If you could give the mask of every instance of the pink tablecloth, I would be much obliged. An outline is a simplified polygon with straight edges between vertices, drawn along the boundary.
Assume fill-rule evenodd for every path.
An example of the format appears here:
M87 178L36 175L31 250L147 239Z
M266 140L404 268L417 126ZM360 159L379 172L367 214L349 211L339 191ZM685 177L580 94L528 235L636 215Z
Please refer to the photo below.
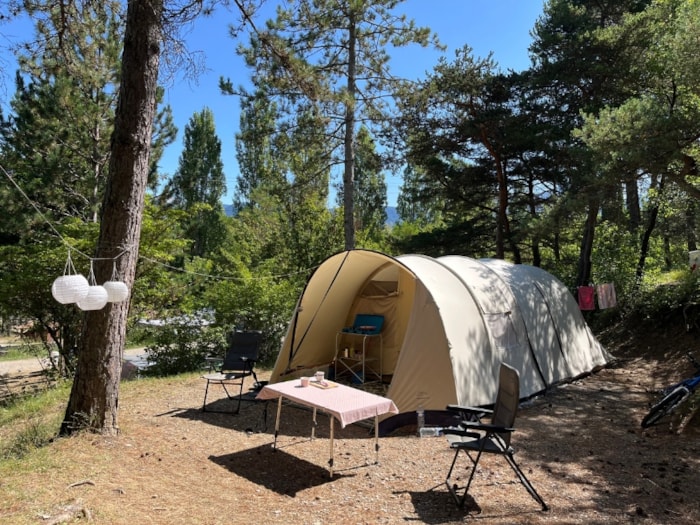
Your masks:
M332 388L324 389L311 385L304 387L300 387L300 380L297 379L265 386L257 396L259 400L276 399L281 396L303 405L319 409L335 417L343 427L354 422L386 413L398 413L398 409L392 400L384 397L340 384Z

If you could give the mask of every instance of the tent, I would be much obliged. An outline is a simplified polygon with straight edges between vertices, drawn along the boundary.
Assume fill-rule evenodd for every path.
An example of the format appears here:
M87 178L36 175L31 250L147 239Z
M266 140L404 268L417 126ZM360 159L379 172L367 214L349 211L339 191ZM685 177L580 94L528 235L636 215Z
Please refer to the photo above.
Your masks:
M388 388L385 395L394 401L401 413L413 412L420 407L426 410L442 410L451 403L475 406L493 404L498 386L496 374L501 361L507 362L520 372L522 397L527 398L553 385L590 372L606 363L610 357L589 329L572 295L560 281L540 268L491 259L478 260L454 255L436 258L420 255L391 256L370 250L349 250L329 257L313 273L300 296L270 379L274 382L295 378L327 367L335 358L343 328L351 325L356 315L364 313L385 316L380 343L373 342L367 353L381 353L381 373Z

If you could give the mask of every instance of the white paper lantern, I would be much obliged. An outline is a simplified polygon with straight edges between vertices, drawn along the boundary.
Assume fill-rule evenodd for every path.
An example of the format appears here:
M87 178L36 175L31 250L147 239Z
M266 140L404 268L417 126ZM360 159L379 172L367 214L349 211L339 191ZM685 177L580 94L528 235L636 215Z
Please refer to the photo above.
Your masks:
M83 275L77 274L61 276L54 280L51 290L54 298L61 304L67 304L77 302L83 299L87 295L89 287L89 282Z
M103 286L107 291L108 295L108 301L114 303L122 302L128 297L129 291L127 285L121 281L111 280L104 283Z
M106 289L102 286L89 286L88 293L84 298L77 302L77 306L82 310L99 310L105 307L108 300L108 294Z

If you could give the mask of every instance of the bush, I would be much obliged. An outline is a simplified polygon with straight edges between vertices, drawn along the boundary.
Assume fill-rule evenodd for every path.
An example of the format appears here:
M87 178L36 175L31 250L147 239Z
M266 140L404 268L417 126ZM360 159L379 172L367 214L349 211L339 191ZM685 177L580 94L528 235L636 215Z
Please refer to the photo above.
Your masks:
M153 343L146 347L149 362L152 363L144 373L146 375L163 376L195 371L202 369L208 355L224 355L226 346L224 330L218 327L178 324L159 327L153 332Z
M208 303L216 313L216 324L228 328L228 332L234 329L249 330L261 330L263 334L263 342L260 350L259 363L262 367L274 364L294 308L296 298L300 290L293 282L284 281L276 283L270 280L259 279L240 283L224 282L210 288L207 295Z
M700 275L696 272L685 271L672 274L672 278L668 278L664 280L648 278L641 284L637 293L627 299L625 306L625 312L646 319L652 319L661 324L676 316L684 316L687 325L697 325L700 312L700 292L698 286Z

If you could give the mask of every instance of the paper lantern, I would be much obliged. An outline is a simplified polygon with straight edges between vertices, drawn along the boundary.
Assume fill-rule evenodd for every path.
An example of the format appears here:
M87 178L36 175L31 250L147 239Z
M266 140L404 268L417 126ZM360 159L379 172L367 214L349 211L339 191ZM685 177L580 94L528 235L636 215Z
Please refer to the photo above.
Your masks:
M116 303L124 301L128 297L129 293L128 287L124 282L115 280L111 280L104 283L103 286L106 290L108 295L108 302Z
M87 294L84 298L77 302L77 306L82 310L88 311L89 310L99 310L103 308L108 301L108 294L106 289L102 286L89 286Z
M53 296L60 304L67 304L77 302L81 300L87 295L89 287L89 282L83 275L77 274L61 276L54 280L51 290Z

